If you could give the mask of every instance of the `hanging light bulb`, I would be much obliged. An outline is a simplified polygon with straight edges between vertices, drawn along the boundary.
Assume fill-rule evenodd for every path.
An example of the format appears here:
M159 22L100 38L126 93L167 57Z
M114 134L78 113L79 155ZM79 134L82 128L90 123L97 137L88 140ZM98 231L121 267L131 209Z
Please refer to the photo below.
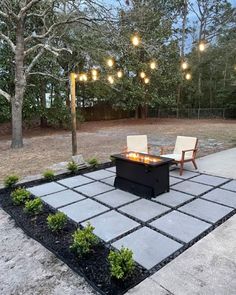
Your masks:
M114 80L113 76L109 75L107 79L110 84L114 84Z
M189 73L188 72L185 76L186 81L187 80L191 80L192 79L192 75Z
M114 63L114 60L111 58L110 57L107 61L107 65L110 67L113 67Z
M141 42L140 38L137 34L135 36L134 34L131 38L131 40L132 44L136 47L139 46L140 42Z
M185 61L183 61L181 65L181 67L184 71L185 70L188 68L188 63Z
M93 74L92 79L94 81L98 80L98 78L95 74L94 76Z
M146 76L145 72L141 71L143 72L140 72L140 76L143 80Z
M96 69L92 69L91 74L92 72L92 76L97 76L98 72Z
M117 73L118 78L122 78L123 74L123 73L120 69Z
M153 60L150 64L150 68L153 70L155 70L157 66L156 62L154 61Z
M198 47L199 49L199 51L203 52L204 51L206 47L204 42L200 42Z
M74 74L74 78L76 79L77 78L77 74Z
M147 76L144 80L144 83L147 84L151 81L150 80Z

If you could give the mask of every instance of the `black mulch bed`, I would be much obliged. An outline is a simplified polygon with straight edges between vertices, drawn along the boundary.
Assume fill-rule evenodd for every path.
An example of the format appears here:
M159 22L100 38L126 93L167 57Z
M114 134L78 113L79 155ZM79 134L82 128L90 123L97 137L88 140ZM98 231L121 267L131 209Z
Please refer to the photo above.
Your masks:
M47 226L46 219L49 214L55 212L52 208L45 204L43 212L35 217L23 212L23 206L16 206L12 204L12 201L10 196L11 190L7 189L2 189L0 192L0 205L15 221L17 225L25 231L27 235L31 237L40 243L45 247L52 252L78 274L83 276L90 284L95 289L102 294L110 294L114 295L123 294L128 290L139 283L148 276L148 272L137 263L133 275L122 282L111 278L110 273L109 266L107 258L110 250L102 241L94 248L92 253L83 258L79 258L69 249L72 241L72 234L79 226L69 220L65 228L61 233L57 234L50 231ZM27 187L43 183L46 181L38 180L22 185L22 186ZM84 174L86 172L91 171L91 168L83 170ZM61 175L57 179L63 178ZM71 174L63 176L71 176Z

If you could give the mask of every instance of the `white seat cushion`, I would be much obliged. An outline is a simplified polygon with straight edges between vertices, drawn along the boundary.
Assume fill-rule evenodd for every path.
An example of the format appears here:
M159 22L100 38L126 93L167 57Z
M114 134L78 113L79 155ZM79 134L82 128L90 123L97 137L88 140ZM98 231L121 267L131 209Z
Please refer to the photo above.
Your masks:
M173 159L177 161L180 161L182 157L182 154L165 154L160 156L165 157ZM192 158L192 157L187 155L186 157L185 155L185 159L187 159L187 160Z
M133 135L131 136L127 136L127 151L133 151L135 152L148 154L148 148L147 139L147 135Z
M181 155L183 150L195 149L197 144L197 138L195 137L177 136L176 142L173 154L180 155ZM187 157L190 158L194 157L193 156L193 151L190 151L185 153L185 157L187 160Z

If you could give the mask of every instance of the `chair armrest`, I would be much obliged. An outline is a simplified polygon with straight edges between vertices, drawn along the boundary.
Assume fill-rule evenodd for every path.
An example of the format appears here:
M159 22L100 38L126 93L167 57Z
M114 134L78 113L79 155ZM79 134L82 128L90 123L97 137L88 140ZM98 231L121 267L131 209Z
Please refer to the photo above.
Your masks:
M197 149L189 149L187 150L182 150L182 155L181 160L184 161L186 151L187 152L189 152L193 151L193 157L191 158L195 158L195 154L196 156Z

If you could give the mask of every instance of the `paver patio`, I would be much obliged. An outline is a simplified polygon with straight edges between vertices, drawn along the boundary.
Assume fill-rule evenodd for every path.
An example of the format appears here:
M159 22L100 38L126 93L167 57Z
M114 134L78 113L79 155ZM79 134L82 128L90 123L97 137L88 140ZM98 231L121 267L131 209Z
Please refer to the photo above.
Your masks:
M95 228L94 233L107 243L118 249L123 245L133 251L135 260L144 267L150 270L162 261L167 259L178 250L207 230L215 223L229 214L236 206L236 199L235 182L225 178L212 176L189 171L185 171L182 178L175 169L170 172L172 185L170 192L161 195L149 200L138 197L130 193L114 188L115 168L111 167L79 176L71 177L59 181L28 188L31 193L42 198L43 201L65 213L68 217L84 226L89 221Z

